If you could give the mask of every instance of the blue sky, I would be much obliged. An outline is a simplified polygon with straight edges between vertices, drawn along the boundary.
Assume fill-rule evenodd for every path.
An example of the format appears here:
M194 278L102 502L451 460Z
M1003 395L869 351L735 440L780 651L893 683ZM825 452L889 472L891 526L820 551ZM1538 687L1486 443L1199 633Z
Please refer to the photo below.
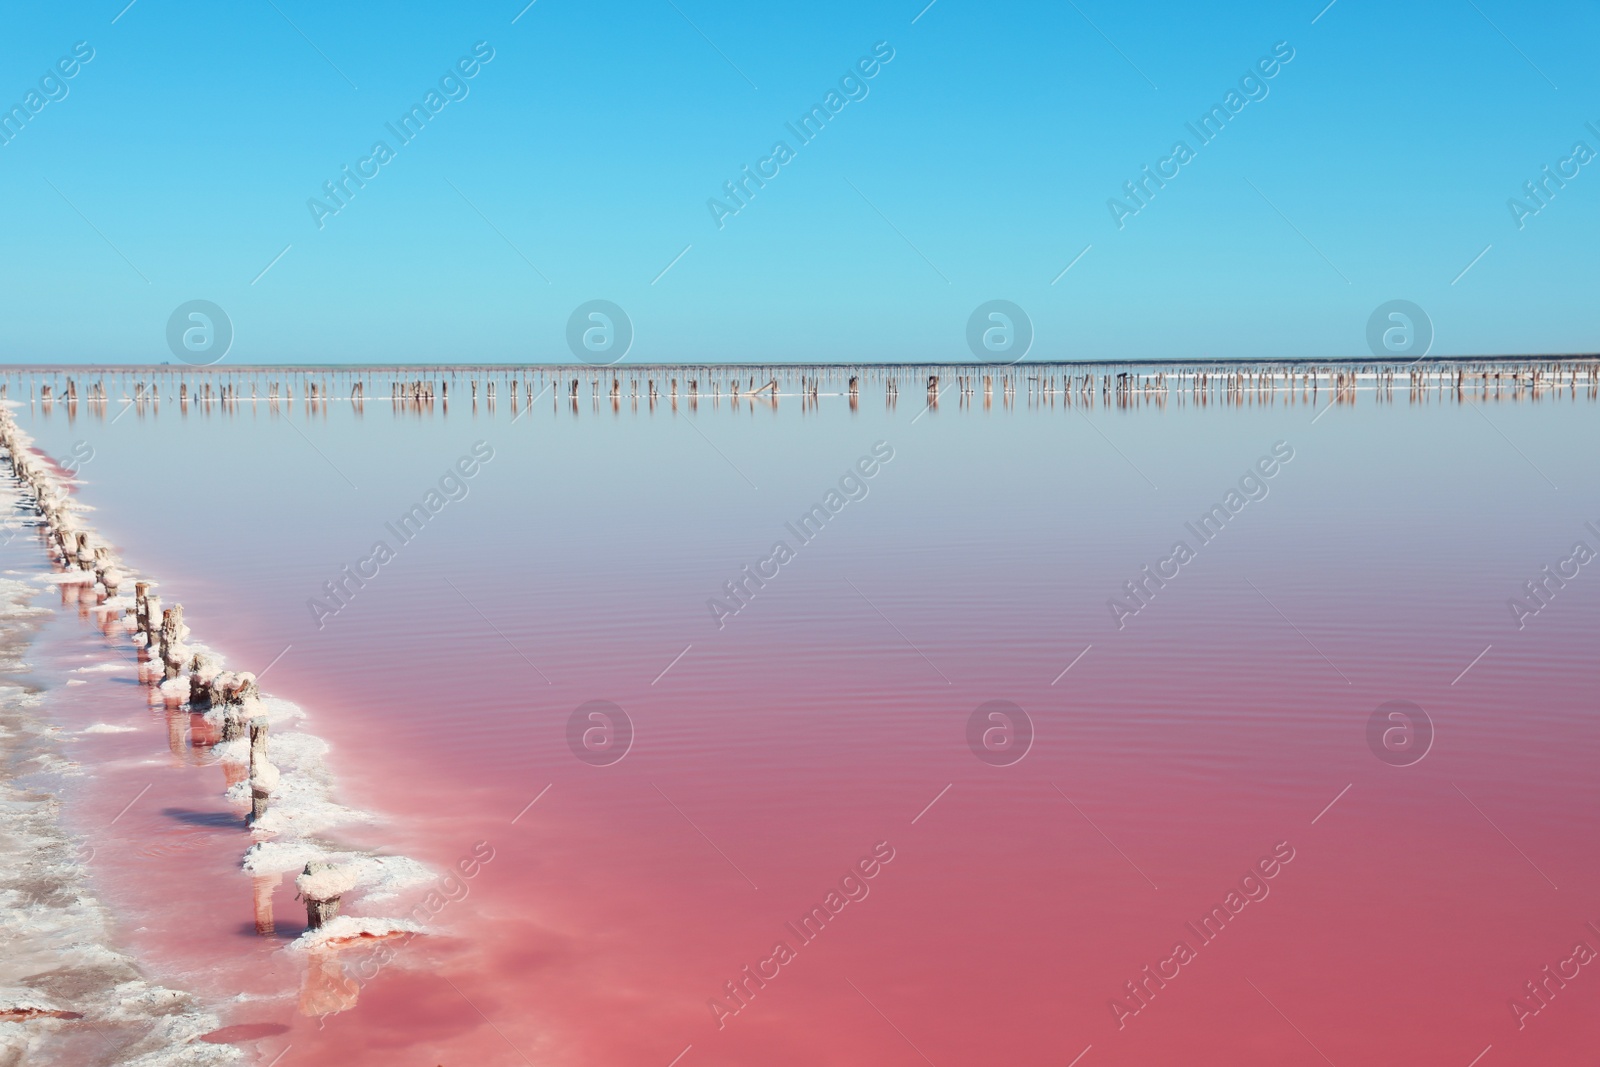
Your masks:
M226 6L116 0L13 11L0 42L0 108L18 106L80 41L95 54L0 146L0 184L8 209L0 262L0 357L9 362L166 362L168 315L188 299L222 306L236 331L227 363L567 361L566 320L583 301L610 299L628 312L636 337L628 361L965 360L967 317L983 301L1010 299L1033 319L1035 360L1362 355L1369 314L1388 299L1414 300L1433 319L1435 354L1596 351L1600 340L1592 293L1600 228L1600 161L1584 166L1519 229L1506 202L1583 142L1600 152L1600 93L1592 52L1600 17L1592 5L1465 0L1400 7L1353 0L1233 4L1220 13L1185 4L935 2L755 5L692 0L323 6L296 0L247 0ZM1282 41L1294 54L1208 145L1187 130ZM481 42L494 53L408 144L387 130ZM1107 203L1181 139L1195 154L1120 230ZM788 129L877 47L894 53L806 145ZM320 228L307 203L382 139L395 155ZM720 229L707 202L784 140L794 156Z

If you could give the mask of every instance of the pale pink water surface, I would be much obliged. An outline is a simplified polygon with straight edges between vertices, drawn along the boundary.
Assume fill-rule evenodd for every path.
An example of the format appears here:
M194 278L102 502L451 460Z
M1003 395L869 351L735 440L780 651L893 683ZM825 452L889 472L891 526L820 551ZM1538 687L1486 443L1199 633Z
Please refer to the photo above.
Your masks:
M250 838L221 796L222 774L125 670L62 687L71 667L134 653L69 610L41 634L37 668L63 724L127 723L134 731L81 736L75 756L95 773L72 796L71 820L99 843L92 869L133 950L160 979L206 997L264 1063L309 1064L771 1065L1216 1064L1526 1065L1589 1062L1600 1033L1600 969L1567 962L1579 941L1600 950L1600 786L1594 650L1600 637L1600 570L1584 566L1520 627L1507 602L1584 541L1600 550L1595 402L1581 391L1542 399L1410 402L1400 390L1321 412L1327 401L1118 409L919 401L759 405L538 404L526 414L458 402L417 415L377 402L127 412L20 408L19 421L55 457L89 445L79 491L94 524L186 611L196 635L308 711L307 729L330 741L339 800L382 817L336 833L341 842L414 856L439 872L486 853L431 925L368 981L371 947L315 964L281 950L304 923L287 881L276 891L277 935L258 937L240 857ZM1408 767L1382 762L1368 744L1368 718L1387 701L1412 701L1432 719L1432 750ZM624 708L635 736L621 761L591 766L568 745L568 717L592 699ZM994 766L968 747L968 718L996 699L1024 708L1036 736L1020 761ZM493 453L407 544L388 528L479 443ZM307 602L382 539L395 555L320 627ZM1186 528L1276 449L1275 472L1209 544ZM706 604L784 539L796 552L737 614L718 620ZM876 448L882 461L809 545L787 529ZM1121 628L1108 602L1183 539L1195 552ZM1210 942L1193 929L1233 889L1243 903ZM833 891L836 912L811 942L791 927Z

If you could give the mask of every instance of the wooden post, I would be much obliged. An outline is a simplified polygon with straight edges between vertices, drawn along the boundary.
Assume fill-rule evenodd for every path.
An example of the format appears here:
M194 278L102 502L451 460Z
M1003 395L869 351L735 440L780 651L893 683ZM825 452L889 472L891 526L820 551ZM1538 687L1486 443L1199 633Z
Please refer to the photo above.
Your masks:
M260 691L254 675L247 672L238 673L224 672L212 685L212 699L214 704L220 702L224 707L221 740L226 742L238 739L244 731L245 723L256 717L255 713L259 708Z
M270 794L278 781L278 770L267 760L268 722L263 716L251 720L249 725L252 808L248 823L253 825L266 814Z
M307 863L302 873L296 880L296 886L307 906L307 928L315 931L337 917L343 894L354 887L354 878L348 870L327 862L314 860Z
M192 711L211 707L213 703L214 684L221 679L221 659L209 653L196 653L192 658L190 666L190 695L189 704Z
M160 655L165 668L164 680L171 680L183 672L184 660L181 654L181 641L185 631L183 624L183 609L181 604L176 604L173 608L164 610L162 614L162 623L160 633Z

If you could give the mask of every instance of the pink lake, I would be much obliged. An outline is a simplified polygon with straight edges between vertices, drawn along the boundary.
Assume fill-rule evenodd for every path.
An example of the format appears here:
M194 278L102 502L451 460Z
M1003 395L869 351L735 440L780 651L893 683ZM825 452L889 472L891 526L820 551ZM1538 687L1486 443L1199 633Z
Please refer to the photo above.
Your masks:
M1585 566L1533 602L1524 586L1600 540L1600 420L1587 390L1514 398L1358 394L1353 405L1282 394L1238 404L962 403L953 394L931 411L908 385L893 408L869 381L860 401L599 403L583 400L397 410L386 400L291 406L19 407L18 422L57 459L92 451L77 473L91 523L185 610L196 635L308 713L305 729L328 741L338 801L378 817L329 832L341 844L474 872L371 909L399 915L436 892L429 929L379 965L379 945L312 958L285 949L305 923L289 879L274 894L275 934L259 936L242 854L250 841L187 714L150 706L125 635L103 635L75 602L43 624L33 662L57 722L132 727L81 736L74 757L94 772L69 789L68 822L98 843L90 869L126 946L159 980L202 997L261 1064L705 1065L1539 1065L1586 1062L1600 1038L1600 972L1574 955L1580 941L1600 950L1600 745L1593 650L1600 637L1600 572ZM73 667L120 657L128 670L72 675Z

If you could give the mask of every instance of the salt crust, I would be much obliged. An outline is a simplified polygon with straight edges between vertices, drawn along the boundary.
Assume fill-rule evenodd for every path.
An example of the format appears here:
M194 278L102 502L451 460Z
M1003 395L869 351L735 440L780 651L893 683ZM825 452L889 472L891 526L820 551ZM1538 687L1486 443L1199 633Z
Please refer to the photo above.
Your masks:
M340 866L328 866L311 873L303 873L296 878L295 885L302 897L324 901L347 893L354 889L356 882L356 874L351 868Z
M264 817L252 828L255 841L243 857L242 868L252 874L296 872L313 860L337 864L332 872L356 894L357 907L395 902L403 891L432 881L435 873L413 859L346 851L311 836L340 824L373 820L373 815L335 803L325 741L296 729L306 712L289 701L264 696L248 713L265 716L271 725L267 753L280 774ZM182 1063L203 1066L237 1062L242 1053L231 1045L193 1044L197 1036L217 1026L216 1018L192 1008L184 995L136 980L118 985L118 1011L131 1015L147 1009L160 1009L160 1023L147 1039L122 1051L122 1062L137 1067ZM294 950L345 940L422 932L423 927L411 920L346 914L293 943ZM0 581L0 594L12 602L7 615L13 619L52 614L52 608L31 604L37 584ZM77 515L95 510L64 492L64 479L52 471L46 474L46 491L65 509ZM134 975L133 962L98 943L110 940L103 917L100 930L82 939L79 948L123 961ZM31 574L34 583L50 585L92 584L94 572L70 570L50 575ZM248 740L215 746L221 760L248 765ZM19 484L0 485L0 514L15 513L23 498ZM72 774L77 765L50 752L32 757L41 769ZM187 674L160 684L162 695L182 702L190 694ZM135 601L124 593L94 607L96 614L127 611ZM0 1063L10 1062L10 1040L19 1024L0 1022ZM73 673L112 673L134 665L126 662L91 665ZM241 782L226 791L228 800L249 805L249 783ZM32 440L3 412L19 451L27 448ZM15 915L0 891L0 935ZM115 563L120 587L130 587L138 576ZM121 732L127 728L97 722L83 733ZM36 1034L61 1023L37 1018L28 1023ZM0 991L4 988L6 953L0 950ZM0 833L0 858L4 857L9 835ZM220 724L220 709L212 709L206 719ZM191 641L191 652L210 651L203 644ZM133 619L124 615L123 628L134 630ZM133 644L144 647L143 634L135 634ZM0 862L0 885L6 874ZM52 814L51 828L60 833ZM82 866L74 863L79 880Z
M381 938L421 933L425 931L421 925L411 920L362 917L340 915L314 931L308 931L289 946L289 950L302 952L316 949L331 944L339 944L365 938Z
M74 668L72 672L76 674L89 673L103 673L122 672L134 666L130 661L112 661Z
M70 1049L75 1061L145 1067L221 1067L242 1062L246 1054L235 1046L198 1042L200 1036L219 1027L221 1021L187 994L146 981L131 958L112 949L112 919L90 889L85 864L93 844L75 841L62 829L58 783L47 776L73 765L53 753L61 732L45 723L39 713L48 695L0 683L0 867L0 1011L43 1013L21 1018L0 1018L0 1064L63 1063ZM0 679L21 670L20 652L27 635L25 606L37 593L38 585L0 579ZM101 1038L88 1062L74 1038L90 1023ZM0 508L15 504L14 493L0 485Z
M95 580L94 571L70 570L57 573L40 574L37 579L44 584L69 585L93 584Z

